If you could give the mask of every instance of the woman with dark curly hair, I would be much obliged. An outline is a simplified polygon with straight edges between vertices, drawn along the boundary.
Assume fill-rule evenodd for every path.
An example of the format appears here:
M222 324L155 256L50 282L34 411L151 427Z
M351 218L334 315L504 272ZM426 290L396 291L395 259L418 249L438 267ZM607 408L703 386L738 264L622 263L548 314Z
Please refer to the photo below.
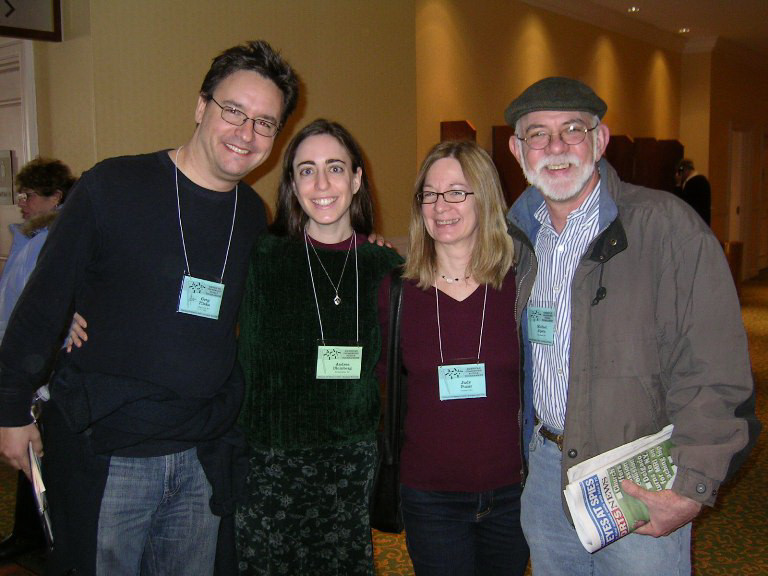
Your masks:
M335 575L373 575L374 565L368 506L376 461L375 433L379 422L379 387L375 371L381 343L377 317L377 295L380 282L402 260L394 251L366 241L373 228L372 205L362 152L350 133L339 124L320 119L306 126L289 143L284 158L276 218L270 234L258 240L253 252L240 319L239 358L246 376L246 393L240 420L251 447L247 502L236 512L237 545L242 574Z
M47 237L49 227L58 214L58 208L64 201L68 192L75 180L67 166L58 160L38 158L23 166L16 178L17 200L24 223L10 225L12 245L0 279L0 342L3 337L12 311L37 261L38 255ZM31 550L42 548L45 542L37 513L31 484L23 473L19 472L13 532L0 543L0 562L9 561Z

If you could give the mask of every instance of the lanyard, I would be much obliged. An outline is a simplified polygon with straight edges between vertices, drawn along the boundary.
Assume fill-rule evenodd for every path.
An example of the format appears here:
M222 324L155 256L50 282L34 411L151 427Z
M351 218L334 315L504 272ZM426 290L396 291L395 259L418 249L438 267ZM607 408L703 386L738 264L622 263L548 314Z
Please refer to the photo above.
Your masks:
M312 286L321 333L321 341L325 341L323 325L319 305L310 259L308 245L310 241L305 228L304 233L305 245L305 249ZM359 278L358 269L357 246L356 238L354 239L355 232L353 230L353 241L355 257L356 289L356 342L359 342Z
M191 270L189 264L185 240L180 207L180 203L178 179L178 155L183 145L176 150L175 159L175 184L177 204L177 210L182 244L185 260L187 274L191 275ZM228 259L233 234L237 211L238 197L238 186L236 183L235 192L235 202L231 227L222 270L219 282L223 282L224 275Z
M445 363L443 352L441 330L439 304L439 291L435 285L436 303L437 321L439 344L440 349L441 363ZM485 283L485 291L483 303L483 308L479 341L477 357L478 362L480 361L480 357L482 342L482 338L484 327L484 322L486 307L488 285Z

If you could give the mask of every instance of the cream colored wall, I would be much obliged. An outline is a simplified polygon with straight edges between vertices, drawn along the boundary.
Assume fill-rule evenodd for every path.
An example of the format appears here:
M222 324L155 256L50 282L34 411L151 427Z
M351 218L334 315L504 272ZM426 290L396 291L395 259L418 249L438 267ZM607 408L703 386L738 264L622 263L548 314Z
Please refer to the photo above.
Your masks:
M680 82L680 55L658 49L648 44L535 8L514 0L416 0L417 141L418 161L439 138L439 121L467 119L477 128L478 143L490 150L492 126L504 124L503 112L509 102L530 84L544 76L563 75L576 77L591 85L609 105L605 121L613 133L636 137L677 138L679 134Z
M729 149L729 138L731 129L749 132L751 136L750 158L752 175L749 193L742 203L746 216L741 238L744 243L744 272L747 277L757 273L758 242L760 237L759 222L760 214L765 211L768 198L761 196L760 183L761 173L768 174L768 166L761 165L765 156L762 146L764 138L768 133L768 66L763 59L750 56L725 43L718 43L712 54L712 76L709 164L709 177L713 192L713 199L717 220L713 220L713 227L717 235L725 241L733 238L728 226L730 184Z
M262 38L279 48L301 75L303 91L298 112L278 138L271 159L250 178L269 206L273 206L278 180L277 167L286 142L297 129L320 115L341 122L358 138L366 154L376 194L378 229L389 237L405 233L415 150L415 119L414 8L411 0L291 0L283 3L270 0L228 0L225 4L206 0L134 0L125 3L106 0L65 0L65 42L45 45L38 57L40 124L49 126L40 146L41 153L59 156L79 171L106 157L150 151L183 143L194 129L193 112L199 87L214 55L244 40ZM70 37L66 32L70 27L80 32Z
M693 160L697 170L703 174L709 174L710 121L711 95L711 87L712 83L711 74L711 52L701 53L682 54L681 81L680 140L685 147L685 156Z

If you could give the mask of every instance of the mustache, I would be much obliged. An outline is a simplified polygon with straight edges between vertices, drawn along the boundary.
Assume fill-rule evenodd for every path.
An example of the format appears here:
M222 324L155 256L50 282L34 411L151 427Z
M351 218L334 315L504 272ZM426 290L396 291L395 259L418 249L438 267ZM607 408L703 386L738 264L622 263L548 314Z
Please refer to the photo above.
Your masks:
M544 167L552 165L569 164L575 167L581 167L582 163L580 158L572 154L559 154L557 155L547 156L538 160L532 167L534 172L540 172Z

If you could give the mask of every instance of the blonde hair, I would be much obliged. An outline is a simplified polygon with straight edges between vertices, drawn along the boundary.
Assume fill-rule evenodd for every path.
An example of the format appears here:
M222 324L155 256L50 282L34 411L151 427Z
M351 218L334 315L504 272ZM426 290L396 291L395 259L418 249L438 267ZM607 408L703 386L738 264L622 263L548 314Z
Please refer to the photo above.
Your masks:
M479 284L488 284L495 289L500 289L504 278L512 265L514 251L511 237L507 234L506 207L498 174L489 154L475 143L468 141L449 141L438 144L431 149L421 166L414 186L409 233L409 250L403 277L416 281L419 288L426 289L434 284L437 264L434 239L427 232L422 213L422 208L416 196L422 189L427 173L434 163L443 158L453 158L458 161L474 197L477 225L477 236L467 273L472 275Z

